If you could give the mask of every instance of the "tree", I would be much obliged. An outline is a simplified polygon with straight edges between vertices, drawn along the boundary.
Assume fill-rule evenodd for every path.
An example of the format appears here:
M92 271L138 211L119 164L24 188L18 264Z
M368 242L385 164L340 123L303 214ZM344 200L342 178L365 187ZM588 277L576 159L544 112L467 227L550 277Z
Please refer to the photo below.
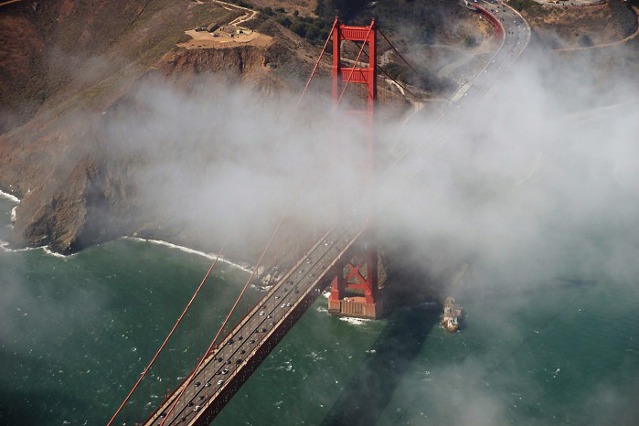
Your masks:
M286 16L279 19L278 18L278 23L287 28L290 28L292 24L292 21Z
M319 30L316 26L312 26L306 30L306 38L309 40L314 41L319 38L320 32L320 28Z

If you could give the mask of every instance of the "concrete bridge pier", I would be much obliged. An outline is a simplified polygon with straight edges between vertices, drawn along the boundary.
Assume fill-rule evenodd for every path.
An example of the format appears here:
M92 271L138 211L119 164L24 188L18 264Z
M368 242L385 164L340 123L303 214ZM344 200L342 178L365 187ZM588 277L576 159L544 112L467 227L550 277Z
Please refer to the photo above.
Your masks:
M369 242L353 255L348 257L338 268L337 274L331 282L331 290L328 302L328 310L330 314L341 316L347 316L372 319L377 319L383 315L383 301L380 293L379 282L381 264L380 264L377 246Z

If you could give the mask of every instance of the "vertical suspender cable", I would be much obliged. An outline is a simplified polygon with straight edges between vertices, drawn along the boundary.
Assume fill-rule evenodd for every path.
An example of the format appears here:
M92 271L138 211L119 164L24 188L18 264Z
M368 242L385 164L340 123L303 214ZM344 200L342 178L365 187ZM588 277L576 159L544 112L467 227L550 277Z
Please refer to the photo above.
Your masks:
M319 57L315 64L310 76L306 84L298 101L298 105L300 104L310 84L313 77L325 52L331 37L333 31L338 22L338 18L336 17L330 31L328 36L325 42Z
M224 241L224 242L220 251L213 261L197 288L178 319L150 362L144 370L131 390L107 424L107 426L112 425L115 419L129 400L144 378L155 361L170 339L197 296L204 283L206 282L221 256L228 240L228 236ZM179 373L179 364L178 366L178 375ZM169 358L170 356L170 349L169 351Z
M284 220L285 215L282 215L273 232L266 246L260 256L250 275L240 293L212 341L196 366L185 379L184 382L188 382L200 369L207 357L214 347L218 338L219 338L231 317L235 311L247 289L252 281L263 259L271 245ZM166 413L166 416L161 423L160 426L164 425L177 405L182 396L186 390L186 386L182 386L182 388ZM287 211L286 207L283 211Z

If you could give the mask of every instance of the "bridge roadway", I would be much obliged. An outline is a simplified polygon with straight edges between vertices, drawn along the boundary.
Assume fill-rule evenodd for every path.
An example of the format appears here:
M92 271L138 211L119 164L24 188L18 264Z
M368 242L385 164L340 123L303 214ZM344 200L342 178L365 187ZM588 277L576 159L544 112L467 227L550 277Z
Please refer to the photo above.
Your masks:
M196 373L182 384L150 417L144 425L208 425L218 413L319 295L335 273L335 266L364 231L361 220L337 226L327 233L276 283L255 308L250 311L217 348L208 355ZM182 394L174 409L170 411L171 406L181 392Z
M470 97L476 98L482 95L487 95L487 91L499 86L494 83L498 83L504 77L503 73L507 72L525 49L530 41L531 31L530 26L520 14L510 7L503 3L495 1L480 1L477 4L498 19L504 29L504 36L501 48L497 50L486 66L472 81L472 85L466 93Z
M306 255L279 280L256 307L247 314L218 347L206 357L197 371L169 396L144 424L148 426L155 425L208 425L313 302L336 273L336 265L365 230L361 220L348 222L336 226L321 238ZM526 47L530 38L530 28L523 18L512 9L499 3L481 2L482 6L499 18L504 28L504 37L502 45L487 65L465 88L462 84L463 93L453 102L459 106L468 103L468 99L487 95L492 83L516 60ZM451 108L448 114L441 117L444 122L461 120L459 108ZM387 170L386 176L395 172L407 156L405 151ZM174 409L169 409L181 393L179 400Z
M528 45L531 35L530 26L520 14L504 3L492 0L487 2L481 0L476 3L469 1L469 8L478 5L498 19L503 28L504 37L499 48L483 67L477 73L461 83L458 89L448 98L450 105L432 124L424 133L428 133L428 141L420 140L404 141L404 146L400 143L396 143L392 150L396 159L383 173L382 179L392 175L395 181L407 177L415 171L413 167L406 167L406 162L410 163L411 156L418 148L421 153L419 161L423 163L424 157L430 158L446 144L451 141L449 136L440 133L460 125L466 121L467 116L475 113L475 109L479 107L485 108L499 86L499 82L507 77L506 73L512 70L512 66L521 55ZM419 113L411 115L406 122L422 118L428 110L424 109ZM393 193L388 193L389 200L395 200ZM476 103L481 98L482 106Z

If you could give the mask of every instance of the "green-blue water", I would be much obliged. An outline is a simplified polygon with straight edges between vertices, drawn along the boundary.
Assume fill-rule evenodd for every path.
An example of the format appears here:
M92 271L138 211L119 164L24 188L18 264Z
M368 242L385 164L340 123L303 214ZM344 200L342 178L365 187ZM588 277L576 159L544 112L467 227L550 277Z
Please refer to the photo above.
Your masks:
M383 321L352 323L328 316L320 298L215 420L220 425L377 424L381 425L462 424L632 424L639 419L634 403L639 399L639 322L636 283L591 282L550 280L518 292L471 290L463 302L469 317L462 333L448 334L437 325L438 307L427 303L396 311ZM0 425L105 425L176 319L209 265L209 259L170 248L132 240L120 240L94 247L68 258L55 257L39 249L15 252L0 251ZM235 292L247 277L240 271L226 266L218 271L214 281L219 290L211 309L220 310L232 302ZM8 223L12 202L0 198L3 223Z

